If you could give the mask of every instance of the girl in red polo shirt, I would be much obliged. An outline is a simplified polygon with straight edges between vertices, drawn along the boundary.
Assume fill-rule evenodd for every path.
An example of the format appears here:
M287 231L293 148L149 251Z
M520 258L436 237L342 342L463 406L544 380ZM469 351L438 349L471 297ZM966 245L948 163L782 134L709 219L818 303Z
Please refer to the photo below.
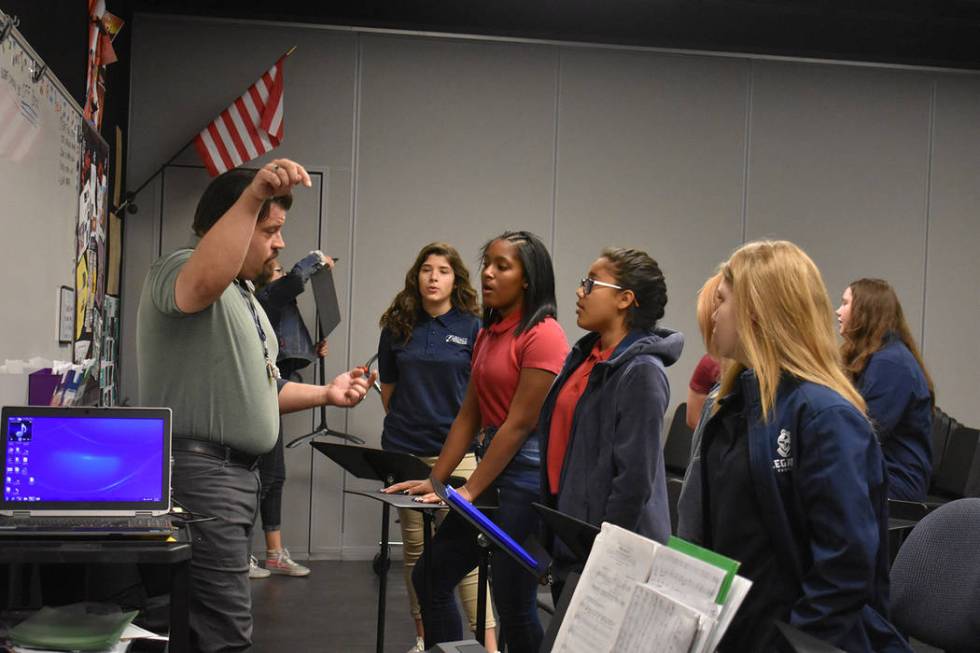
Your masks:
M671 532L660 434L670 394L665 368L679 359L684 343L682 334L656 325L663 315L668 295L663 274L656 261L640 250L607 248L590 267L577 292L577 326L589 331L573 348L541 411L542 458L541 479L546 503L564 513L596 526L609 522L665 543ZM552 590L556 601L569 571L580 571L585 564L557 539L547 543L554 557Z
M528 232L507 232L485 244L482 253L483 326L474 348L471 379L463 402L431 475L444 482L476 439L480 463L459 492L470 501L489 491L496 494L500 507L492 513L495 521L518 543L537 531L538 522L531 504L539 499L539 434L536 429L542 403L569 350L565 334L555 319L554 273L550 256L540 239ZM417 564L412 579L422 604L426 645L463 639L463 631L452 591L462 577L477 565L479 554L475 531L455 513L448 515L432 541L431 596L425 597L425 564ZM543 635L536 608L537 580L507 556L495 556L492 571L493 593L509 652L537 653ZM405 491L424 495L424 501L438 501L429 481L411 481L388 487L389 492Z

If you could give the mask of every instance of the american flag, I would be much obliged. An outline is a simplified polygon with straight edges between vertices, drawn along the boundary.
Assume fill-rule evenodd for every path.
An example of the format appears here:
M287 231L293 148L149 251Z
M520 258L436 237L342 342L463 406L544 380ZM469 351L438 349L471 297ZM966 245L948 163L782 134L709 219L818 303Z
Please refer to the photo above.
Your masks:
M252 160L280 145L283 135L283 65L288 53L283 56L267 71L240 97L199 133L194 142L197 149L211 176L215 176Z

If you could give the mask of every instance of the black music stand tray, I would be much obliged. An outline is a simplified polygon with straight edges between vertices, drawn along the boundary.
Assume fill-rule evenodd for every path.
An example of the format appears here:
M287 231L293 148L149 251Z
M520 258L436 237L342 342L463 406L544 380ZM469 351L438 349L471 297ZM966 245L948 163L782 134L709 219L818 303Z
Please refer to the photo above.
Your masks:
M312 446L357 478L381 481L383 488L400 481L429 478L431 470L427 464L412 455L344 444L310 441ZM431 569L430 548L431 531L435 512L446 507L440 504L426 504L416 501L414 497L402 494L387 494L379 491L344 490L349 494L364 496L382 502L381 549L377 630L377 653L383 653L388 562L390 507L407 508L422 511L424 521L423 536L423 554L427 571Z
M590 553L596 536L600 533L600 529L593 525L536 502L531 504L550 532L555 534L584 565Z
M551 559L533 536L521 546L513 540L480 511L483 506L478 507L465 500L448 486L435 479L429 477L435 492L447 506L471 524L478 532L478 542L481 548L479 562L477 620L475 636L480 644L484 644L485 632L486 597L488 580L488 569L493 547L497 548L506 552L526 570L540 580L548 577L551 563Z

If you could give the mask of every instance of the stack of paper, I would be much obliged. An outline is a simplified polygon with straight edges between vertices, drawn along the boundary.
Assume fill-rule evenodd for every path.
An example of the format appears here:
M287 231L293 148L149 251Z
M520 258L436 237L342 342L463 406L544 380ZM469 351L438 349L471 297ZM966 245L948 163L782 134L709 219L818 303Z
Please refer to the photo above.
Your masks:
M120 635L138 613L134 612L104 612L98 604L80 603L56 608L45 607L9 631L9 638L16 647L23 650L62 651L124 651L130 642L120 642Z
M702 653L714 651L751 585L750 581L736 575L739 563L676 538L666 546L605 522L596 539L557 636L553 651L561 653L588 653L654 650L666 653Z

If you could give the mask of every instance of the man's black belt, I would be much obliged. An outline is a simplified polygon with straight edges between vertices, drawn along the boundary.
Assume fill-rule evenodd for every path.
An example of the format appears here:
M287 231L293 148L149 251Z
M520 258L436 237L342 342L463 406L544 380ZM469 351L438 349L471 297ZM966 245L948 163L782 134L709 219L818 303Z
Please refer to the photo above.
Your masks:
M260 456L248 454L218 443L191 438L175 437L172 442L172 449L176 451L194 453L211 457L252 470L257 466Z

